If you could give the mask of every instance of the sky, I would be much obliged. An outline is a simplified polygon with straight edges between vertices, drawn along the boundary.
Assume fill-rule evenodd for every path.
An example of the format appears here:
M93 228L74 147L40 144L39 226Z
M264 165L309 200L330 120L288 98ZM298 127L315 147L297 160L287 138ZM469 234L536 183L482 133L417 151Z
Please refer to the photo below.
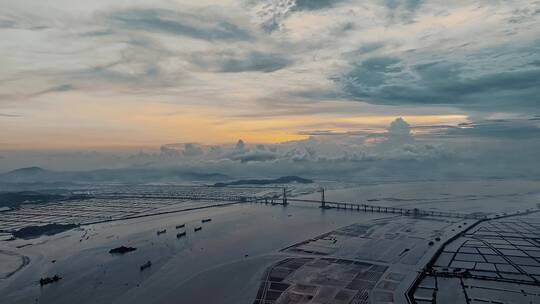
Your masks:
M177 147L183 156L186 143L205 152L216 145L232 151L240 138L257 154L257 145L272 145L285 154L315 141L342 148L331 153L334 158L347 153L375 153L387 155L392 143L392 124L406 123L406 134L416 143L429 144L447 153L459 150L462 156L502 146L523 153L528 161L539 160L534 153L540 132L540 1L513 0L439 1L407 0L299 0L143 1L2 0L0 4L0 161L0 170L33 162L35 155L113 151L143 151L164 154L168 147ZM49 159L34 162L53 165ZM412 144L406 140L400 146Z

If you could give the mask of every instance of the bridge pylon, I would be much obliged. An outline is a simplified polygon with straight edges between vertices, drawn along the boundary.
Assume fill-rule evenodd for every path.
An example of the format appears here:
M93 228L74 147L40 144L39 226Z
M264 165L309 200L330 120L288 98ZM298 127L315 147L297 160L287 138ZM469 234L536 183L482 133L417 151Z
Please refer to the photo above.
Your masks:
M325 194L325 190L322 186L321 189L321 207L322 209L326 209Z

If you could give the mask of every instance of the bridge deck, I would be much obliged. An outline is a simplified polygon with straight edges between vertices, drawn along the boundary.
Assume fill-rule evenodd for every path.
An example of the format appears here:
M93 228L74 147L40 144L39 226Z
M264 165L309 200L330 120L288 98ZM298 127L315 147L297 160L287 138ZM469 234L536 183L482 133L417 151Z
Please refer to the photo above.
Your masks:
M406 215L417 216L431 216L440 217L461 218L484 219L485 215L465 214L465 213L441 211L404 208L398 207L392 207L372 205L353 202L326 201L305 199L286 197L285 200L282 196L276 197L240 196L212 197L195 195L193 196L186 195L178 196L167 196L145 195L141 196L125 195L100 195L99 198L141 198L191 200L220 201L247 203L263 203L275 205L286 205L290 203L303 203L316 204L326 209L345 209L362 212L369 212L386 213Z

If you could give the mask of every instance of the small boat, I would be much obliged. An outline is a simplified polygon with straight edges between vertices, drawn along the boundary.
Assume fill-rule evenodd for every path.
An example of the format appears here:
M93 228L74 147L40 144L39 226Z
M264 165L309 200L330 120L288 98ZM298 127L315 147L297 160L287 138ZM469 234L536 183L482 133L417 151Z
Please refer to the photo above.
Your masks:
M160 235L166 233L166 229L162 229L164 230L159 230L157 231L157 235Z
M200 227L195 227L194 230L196 232L202 230L202 227L198 226Z
M185 231L183 232L177 233L176 237L179 238L186 236L186 232Z
M146 263L140 266L140 271L142 271L150 267L151 267L152 264L151 261L147 261Z
M180 224L182 225L178 225L177 224L176 229L184 228L185 226L185 224Z
M202 223L212 222L210 221L213 219L209 218L206 218L208 219L202 219Z
M133 247L119 246L121 247L114 248L109 251L110 254L124 254L133 251L134 251L138 248Z
M40 281L39 280L41 286L43 286L52 283L56 282L62 279L60 276L56 275L52 276L54 277L49 277L41 278Z

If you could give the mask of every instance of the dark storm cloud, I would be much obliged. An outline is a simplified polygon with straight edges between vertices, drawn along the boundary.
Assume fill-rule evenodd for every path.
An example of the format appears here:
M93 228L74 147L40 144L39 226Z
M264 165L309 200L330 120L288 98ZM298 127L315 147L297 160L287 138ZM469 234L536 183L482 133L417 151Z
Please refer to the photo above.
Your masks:
M208 40L244 41L253 39L249 31L230 21L223 18L220 19L210 15L181 13L170 10L162 9L128 9L111 13L108 17L113 26L128 30L155 32L190 37L195 39Z
M470 73L466 66L440 61L406 67L399 59L386 57L375 57L364 61L360 64L354 65L344 77L338 79L345 93L354 99L365 100L374 104L397 105L403 104L424 105L441 104L482 109L495 106L499 109L512 108L537 108L540 94L540 69L534 68L527 68L510 71L494 71L482 74L476 73Z
M279 54L258 52L259 51L253 51L246 54L237 54L233 52L227 52L203 54L198 54L193 57L193 62L201 68L219 72L232 73L255 71L262 72L273 72L284 68L290 65L292 61L283 55Z
M537 139L540 138L540 129L534 121L528 120L523 120L513 119L511 120L489 120L462 124L457 128L448 129L447 135L464 136L468 138L477 137L502 139L523 140Z
M399 66L400 60L396 58L388 57L374 57L364 61L360 64L354 66L347 76L351 78L351 80L358 81L363 85L363 88L367 89L380 86L386 83L386 80L396 73L401 72L401 67Z

